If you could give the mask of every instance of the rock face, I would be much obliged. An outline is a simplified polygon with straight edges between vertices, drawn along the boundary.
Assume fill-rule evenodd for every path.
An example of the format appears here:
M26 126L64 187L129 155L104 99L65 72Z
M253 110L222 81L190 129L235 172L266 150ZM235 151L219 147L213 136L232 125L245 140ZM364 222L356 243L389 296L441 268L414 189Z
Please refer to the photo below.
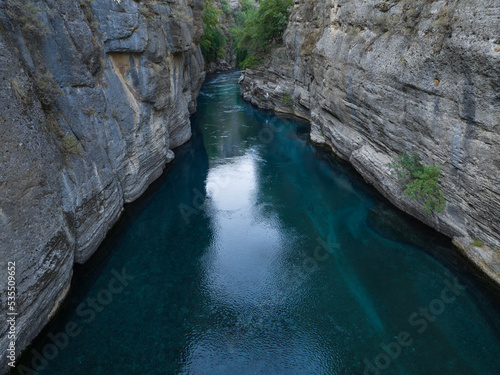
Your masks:
M93 254L119 216L124 204L138 198L174 157L172 149L186 142L191 137L189 115L195 111L197 95L204 77L201 49L203 0L148 1L116 0L73 1L59 0L34 1L35 7L22 0L0 0L0 127L0 264L2 269L0 280L1 312L4 316L7 299L7 262L16 262L17 310L17 355L40 332L68 290L74 262L83 263ZM3 323L0 333L0 373L7 370L7 327Z
M373 185L398 207L452 238L463 252L500 285L500 117L500 4L495 0L442 1L420 0L384 0L369 2L341 0L296 0L284 38L284 46L275 50L263 68L245 71L241 79L243 97L259 107L295 114L311 120L311 139L315 142L328 145L337 155L350 161L365 179ZM403 195L401 188L390 175L388 164L400 153L415 151L426 165L435 164L442 166L440 186L446 200L444 212L426 215L422 204ZM478 238L486 245L478 248L470 245L472 238Z

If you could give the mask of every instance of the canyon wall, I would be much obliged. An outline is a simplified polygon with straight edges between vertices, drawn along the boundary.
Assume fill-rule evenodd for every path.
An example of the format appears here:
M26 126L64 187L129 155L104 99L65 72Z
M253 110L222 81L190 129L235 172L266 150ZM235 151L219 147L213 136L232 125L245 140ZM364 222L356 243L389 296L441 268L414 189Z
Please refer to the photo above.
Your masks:
M16 303L17 355L45 326L68 291L74 262L83 263L92 255L118 218L125 204L138 198L174 157L172 149L188 141L191 135L189 116L196 108L196 98L204 78L203 59L199 45L203 32L202 20L203 0L138 1L126 0L43 0L31 2L20 0L0 0L0 7L0 193L0 298L2 318L7 304L7 263L15 261L17 296ZM6 351L9 343L6 324L2 324L0 331L0 373L7 370Z
M326 145L337 155L349 161L365 179L398 207L452 238L459 249L467 256L488 276L500 284L500 4L494 0L375 0L370 2L345 0L295 0L289 23L284 35L284 46L274 49L263 67L245 71L240 79L243 98L262 108L294 114L311 120L311 141ZM409 199L391 175L389 165L402 152L417 153L426 165L436 164L443 167L439 184L447 204L441 213L426 214L421 202Z

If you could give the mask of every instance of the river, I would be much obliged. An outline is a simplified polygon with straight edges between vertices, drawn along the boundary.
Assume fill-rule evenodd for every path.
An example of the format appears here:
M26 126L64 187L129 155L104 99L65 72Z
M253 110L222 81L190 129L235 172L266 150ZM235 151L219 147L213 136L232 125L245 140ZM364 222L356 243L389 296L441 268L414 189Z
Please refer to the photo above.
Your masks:
M176 150L176 160L138 202L131 204L90 263L76 268L71 292L61 311L24 354L17 369L38 367L40 375L109 374L451 374L500 374L500 312L498 296L480 280L447 239L395 209L346 164L309 144L307 123L261 111L242 101L237 83L237 71L210 76L201 90L197 112L192 118L193 140Z

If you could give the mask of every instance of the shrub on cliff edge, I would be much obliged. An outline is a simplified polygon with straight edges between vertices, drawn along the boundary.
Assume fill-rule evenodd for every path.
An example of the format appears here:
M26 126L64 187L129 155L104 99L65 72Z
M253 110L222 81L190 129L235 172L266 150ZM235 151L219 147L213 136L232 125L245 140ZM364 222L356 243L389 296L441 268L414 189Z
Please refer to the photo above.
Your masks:
M392 175L395 177L398 183L405 186L404 190L404 194L409 196L412 199L417 199L424 202L424 208L428 214L433 211L437 212L441 212L445 205L444 198L439 188L438 183L441 170L441 166L434 165L426 166L422 164L419 157L414 153L409 155L404 151L396 160L389 164L393 171Z

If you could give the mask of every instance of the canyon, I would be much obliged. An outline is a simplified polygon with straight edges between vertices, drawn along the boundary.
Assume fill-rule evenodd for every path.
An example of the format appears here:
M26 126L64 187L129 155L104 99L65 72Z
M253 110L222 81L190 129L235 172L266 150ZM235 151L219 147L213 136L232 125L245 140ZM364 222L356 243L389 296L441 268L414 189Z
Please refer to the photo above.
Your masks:
M203 32L203 0L185 0L140 3L130 0L112 1L108 0L82 1L48 0L31 4L13 0L0 2L0 51L0 74L2 81L0 92L0 167L0 257L3 265L15 261L17 297L16 302L17 355L36 336L52 317L69 289L74 263L84 263L96 250L120 215L125 204L138 198L174 158L173 149L191 138L189 115L196 111L196 99L204 77L204 62L199 45ZM7 325L3 325L0 334L0 352L5 353L8 346ZM2 277L0 305L7 306L7 279ZM6 356L0 357L0 371L7 370Z
M124 205L137 199L175 157L173 150L191 139L190 117L196 110L198 93L206 75L200 44L203 33L203 0L138 1L126 0L36 1L36 8L24 8L21 0L0 0L0 111L0 263L16 262L16 349L18 355L41 331L58 310L68 292L75 263L83 264L93 255L123 211ZM351 163L362 176L397 207L453 239L455 245L489 279L500 285L500 122L500 8L494 0L439 1L381 0L360 3L344 0L295 0L282 45L275 47L263 67L244 70L240 79L243 98L260 108L299 116L311 122L310 139ZM389 164L402 152L416 152L425 163L442 166L440 185L447 204L442 212L427 214L419 201L409 200L392 176ZM0 350L3 354L9 346L7 325L0 332ZM0 280L0 305L7 306L7 279ZM4 355L0 359L0 372L9 369ZM231 9L236 9L239 3L230 1Z
M396 206L453 239L458 249L474 263L485 276L500 286L500 121L498 115L500 106L500 7L493 1L431 1L385 0L370 2L355 2L342 0L295 1L289 23L283 37L284 45L273 50L263 67L245 70L240 79L244 98L260 108L297 115L311 121L311 141L327 147L340 157L350 162L362 176ZM403 152L417 154L425 164L442 166L440 186L446 202L445 210L428 214L419 200L410 200L392 175L389 164Z

